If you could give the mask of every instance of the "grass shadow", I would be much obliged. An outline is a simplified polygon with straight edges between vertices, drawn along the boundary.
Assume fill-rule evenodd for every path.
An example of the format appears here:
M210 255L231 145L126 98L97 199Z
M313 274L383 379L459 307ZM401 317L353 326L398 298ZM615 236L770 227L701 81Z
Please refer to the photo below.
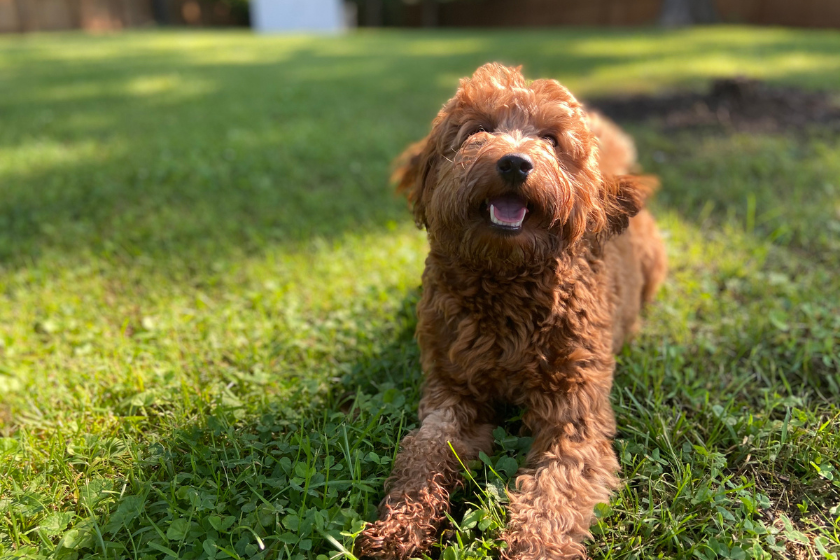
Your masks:
M4 195L0 204L0 259L7 268L40 259L42 254L125 256L200 263L243 252L260 253L268 247L295 246L313 236L336 238L349 231L375 231L405 219L404 204L390 195L387 188L390 162L405 145L424 134L439 102L450 96L457 79L489 59L526 64L529 76L557 76L583 92L609 88L608 75L633 65L648 64L670 68L676 58L716 57L710 42L727 38L726 32L610 31L593 38L591 29L523 32L420 32L412 34L360 33L347 38L250 39L246 34L135 34L126 39L67 36L40 40L37 48L7 40L0 45L7 94L0 103L5 128L0 134ZM746 43L735 29L721 49L747 66L751 60L780 56L824 56L834 45L823 37L805 41L777 30L764 42ZM704 73L676 76L678 83L695 83ZM675 50L663 55L660 42L674 43Z

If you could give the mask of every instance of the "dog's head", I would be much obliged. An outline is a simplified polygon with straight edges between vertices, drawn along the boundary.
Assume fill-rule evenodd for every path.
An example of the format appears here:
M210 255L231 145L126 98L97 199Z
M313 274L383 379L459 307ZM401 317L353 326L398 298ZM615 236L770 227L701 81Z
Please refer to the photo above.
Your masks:
M554 80L525 81L518 69L490 63L479 68L471 78L462 80L454 97L448 101L435 119L429 136L407 150L395 175L399 189L405 191L413 205L416 222L428 230L433 249L478 266L504 270L524 264L539 264L559 251L574 246L589 233L602 235L623 231L632 215L639 211L647 191L643 181L631 176L606 176L601 173L596 139L589 127L586 111L567 89Z

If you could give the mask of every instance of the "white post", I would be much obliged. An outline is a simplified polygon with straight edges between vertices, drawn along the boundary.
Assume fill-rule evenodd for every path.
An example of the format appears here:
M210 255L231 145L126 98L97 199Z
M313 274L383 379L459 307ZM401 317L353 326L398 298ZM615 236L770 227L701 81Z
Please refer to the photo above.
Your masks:
M254 30L260 33L289 32L321 32L332 33L339 32L345 28L345 12L342 0L251 0L250 4L251 12L251 25Z

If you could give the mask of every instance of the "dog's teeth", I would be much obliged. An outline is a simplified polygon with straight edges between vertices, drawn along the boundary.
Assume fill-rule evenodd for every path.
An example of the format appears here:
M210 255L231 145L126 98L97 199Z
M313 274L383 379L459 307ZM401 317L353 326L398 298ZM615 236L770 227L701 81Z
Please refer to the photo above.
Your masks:
M497 218L495 214L496 210L495 206L491 204L490 207L490 215L492 223L503 226L508 227L519 228L524 221L524 217L516 222L509 222L503 221Z

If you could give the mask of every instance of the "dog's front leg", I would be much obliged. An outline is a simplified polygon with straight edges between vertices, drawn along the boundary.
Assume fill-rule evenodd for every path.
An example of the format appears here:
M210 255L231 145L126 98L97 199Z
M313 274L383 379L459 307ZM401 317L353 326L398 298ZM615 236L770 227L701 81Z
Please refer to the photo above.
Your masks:
M610 492L617 484L618 463L611 442L613 417L607 401L601 415L606 421L599 426L593 417L557 423L543 419L530 422L534 430L535 440L529 455L529 468L523 469L516 482L517 492L510 494L510 517L505 537L509 547L504 556L517 560L566 560L586 558L586 549L580 542L590 536L589 530L593 517L595 504L608 502Z
M477 458L479 451L491 452L493 425L477 422L477 407L460 399L453 400L452 393L447 391L447 405L431 407L426 397L421 405L422 426L403 439L391 476L386 483L387 494L380 507L380 520L368 526L356 542L356 552L362 556L399 560L411 557L427 549L434 543L438 529L449 508L449 493L461 480L461 469L458 458L465 462Z

